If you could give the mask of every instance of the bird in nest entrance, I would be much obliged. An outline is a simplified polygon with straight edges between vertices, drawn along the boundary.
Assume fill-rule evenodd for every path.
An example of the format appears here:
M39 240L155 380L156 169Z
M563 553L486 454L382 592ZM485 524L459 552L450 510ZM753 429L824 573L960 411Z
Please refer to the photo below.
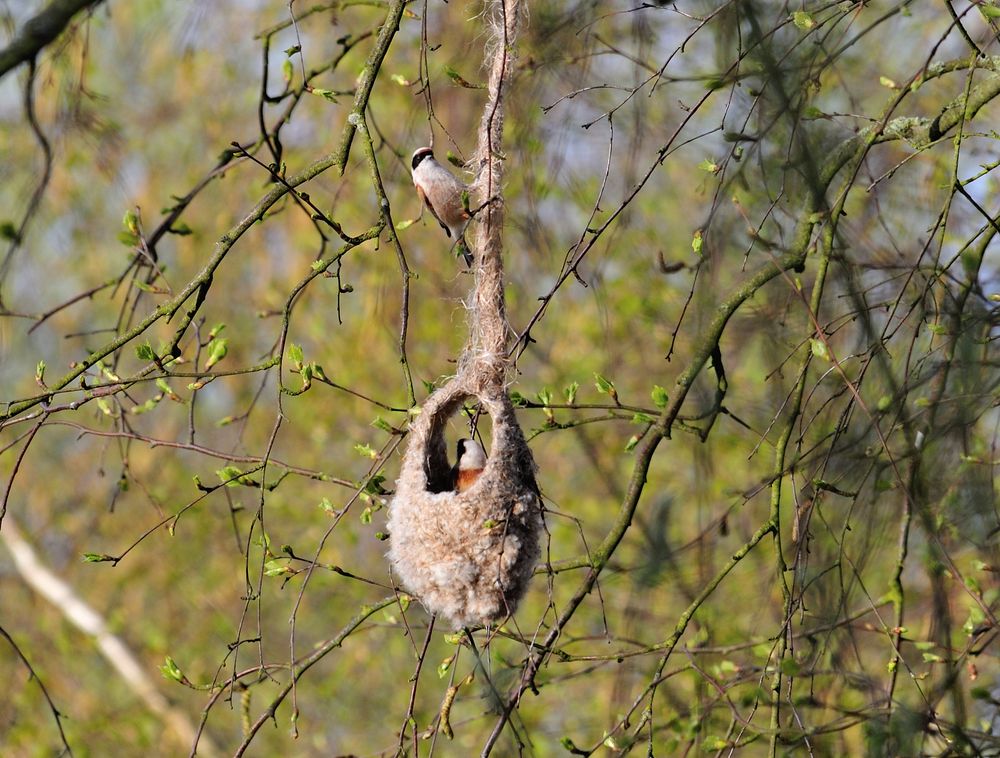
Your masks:
M473 439L459 439L457 445L457 458L452 470L453 491L460 493L470 488L481 474L486 464L487 457L482 445Z

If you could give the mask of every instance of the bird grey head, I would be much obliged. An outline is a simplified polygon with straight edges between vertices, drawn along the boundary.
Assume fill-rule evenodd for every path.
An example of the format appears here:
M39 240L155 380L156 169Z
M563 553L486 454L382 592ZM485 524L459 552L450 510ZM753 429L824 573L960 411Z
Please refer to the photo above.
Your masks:
M433 152L431 147L421 147L413 153L411 163L412 169L416 169L419 164L426 158L433 158Z

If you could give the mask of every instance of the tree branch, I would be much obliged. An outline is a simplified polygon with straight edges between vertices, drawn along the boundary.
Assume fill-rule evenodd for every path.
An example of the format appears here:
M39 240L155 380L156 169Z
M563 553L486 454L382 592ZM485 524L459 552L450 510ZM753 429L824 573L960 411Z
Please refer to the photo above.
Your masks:
M0 79L12 69L35 58L40 51L59 36L77 13L102 2L102 0L53 0L46 8L27 21L18 36L5 48L0 53Z

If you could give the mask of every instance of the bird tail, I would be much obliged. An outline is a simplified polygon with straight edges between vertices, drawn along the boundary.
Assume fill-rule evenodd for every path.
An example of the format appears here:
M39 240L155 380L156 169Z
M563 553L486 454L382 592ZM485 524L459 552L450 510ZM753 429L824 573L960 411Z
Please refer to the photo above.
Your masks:
M455 244L455 249L456 255L462 255L468 267L472 267L474 258L469 248L463 235Z

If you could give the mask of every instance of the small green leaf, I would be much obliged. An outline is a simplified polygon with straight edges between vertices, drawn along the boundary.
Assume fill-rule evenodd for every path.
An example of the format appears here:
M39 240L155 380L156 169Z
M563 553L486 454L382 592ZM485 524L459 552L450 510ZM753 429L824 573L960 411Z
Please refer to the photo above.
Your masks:
M211 368L226 357L228 350L228 340L225 338L215 338L210 341L208 348L209 357L205 365L206 370Z
M810 346L813 355L819 358L827 361L831 360L830 354L827 345L825 341L815 338L810 338Z
M188 236L194 233L189 225L183 222L171 226L168 231L172 234L179 236Z
M654 385L651 395L654 404L659 408L665 408L669 400L668 392L662 387L658 385Z
M566 399L568 405L574 405L576 398L579 388L579 382L573 381L564 391Z
M606 747L614 751L619 751L623 749L623 746L619 743L614 735L608 734L605 731L605 735L602 744Z
M654 423L655 419L647 413L641 412L636 412L633 416L631 421L635 424L641 424L645 425Z
M319 508L328 514L335 515L336 513L334 506L328 498L324 497L320 502L318 506Z
M286 59L282 63L282 73L283 79L286 83L290 83L292 81L294 74L294 67L290 59Z
M364 486L364 491L373 495L383 495L387 494L385 490L382 486L385 480L385 476L382 474L374 474Z
M138 215L132 209L128 209L123 216L123 226L129 233L137 237L139 233Z
M129 413L135 415L143 414L154 409L162 397L162 395L151 398L144 402L129 409Z
M227 486L233 487L238 486L245 477L243 472L238 468L234 466L226 466L216 471L217 477Z
M309 91L313 94L322 97L332 103L337 103L338 101L334 92L328 89L312 88Z
M146 343L138 345L136 348L136 354L139 360L146 361L153 361L156 355L148 341Z
M374 420L371 425L376 428L387 433L392 434L396 433L396 430L385 419L378 415Z
M184 676L182 672L175 662L170 656L166 656L165 662L159 669L164 677L165 678L179 682L179 683L184 681Z
M898 84L893 80L885 76L879 76L879 83L883 86L887 88L895 90L899 88Z
M599 374L595 373L594 375L595 379L595 385L598 391L603 394L607 394L611 395L614 391L614 387L613 383Z
M706 739L702 746L702 752L716 752L724 750L728 747L730 747L730 742L723 738L718 736L711 736L706 738Z
M702 230L699 229L694 232L691 245L693 252L697 255L701 255L702 251L703 243Z
M705 157L698 165L698 168L706 172L714 174L720 170L720 165L713 160Z
M378 457L378 452L366 443L358 443L354 445L354 450L364 457L370 458L374 460Z
M624 452L629 453L633 451L637 446L641 438L637 435L633 435L627 442L624 448Z
M815 27L816 23L810 14L804 11L795 11L792 16L793 23L800 29L807 31Z
M453 83L458 86L470 89L484 89L483 85L471 83L462 77L455 69L447 65L444 68L445 73Z
M366 507L362 512L360 516L360 520L362 524L370 524L372 520L372 507Z
M36 383L41 384L44 382L44 376L46 368L46 364L44 360L40 360L36 366L35 379Z
M304 359L303 349L299 344L291 343L288 348L288 357L297 367L301 365Z
M264 572L266 576L276 576L287 573L290 573L290 569L278 559L273 559L265 562L264 567Z
M412 85L412 82L401 75L397 73L390 76L391 81L397 84L397 85L407 87Z
M441 661L437 667L437 671L439 678L444 678L447 674L455 658L455 654L452 654Z
M82 558L84 562L112 562L116 560L115 557L107 554L93 553L87 552L83 554Z
M300 52L302 47L299 45L295 45L289 47L284 50L286 56L290 57Z
M98 397L96 400L99 408L105 415L109 416L114 417L115 415L110 405L104 397Z

